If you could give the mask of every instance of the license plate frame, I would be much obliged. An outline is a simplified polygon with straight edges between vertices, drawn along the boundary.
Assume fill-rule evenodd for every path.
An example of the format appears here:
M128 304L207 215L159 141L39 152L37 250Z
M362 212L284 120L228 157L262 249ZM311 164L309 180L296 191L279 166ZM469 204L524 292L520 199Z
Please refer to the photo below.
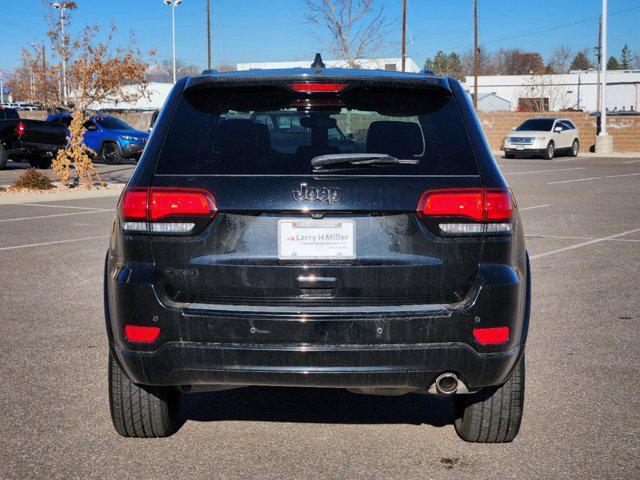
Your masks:
M297 219L285 218L278 220L277 235L278 256L279 260L354 260L356 256L356 223L354 219Z

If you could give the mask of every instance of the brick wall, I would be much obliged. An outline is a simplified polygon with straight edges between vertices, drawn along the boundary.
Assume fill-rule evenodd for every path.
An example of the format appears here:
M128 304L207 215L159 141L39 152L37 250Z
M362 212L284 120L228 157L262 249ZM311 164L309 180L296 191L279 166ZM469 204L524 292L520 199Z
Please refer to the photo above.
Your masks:
M582 151L593 151L595 143L597 128L597 121L596 117L583 112L542 112L538 113L516 112L479 112L479 118L490 145L495 150L501 149L504 138L511 130L528 118L541 117L557 117L568 118L575 124L579 131ZM614 151L619 152L640 152L640 116L608 116L608 134L613 137Z

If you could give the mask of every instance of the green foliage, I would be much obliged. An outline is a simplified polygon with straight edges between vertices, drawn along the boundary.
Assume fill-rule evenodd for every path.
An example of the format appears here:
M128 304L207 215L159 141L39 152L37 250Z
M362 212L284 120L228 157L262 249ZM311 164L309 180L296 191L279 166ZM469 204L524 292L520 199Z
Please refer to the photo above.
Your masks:
M586 51L583 50L578 52L571 63L570 68L572 70L583 70L581 71L592 69L594 66L588 56Z
M433 59L427 59L423 67L428 70L433 70L438 75L453 77L459 80L464 80L465 74L461 58L455 51L448 54L442 51L438 51Z
M51 189L54 187L48 176L47 176L34 168L26 170L11 186L11 189L16 190L22 189L35 190L46 190Z
M627 70L631 69L632 61L632 55L633 57L630 47L626 44L625 44L622 50L621 55L621 66L620 64L621 69L626 70Z
M619 62L615 56L612 56L608 59L607 64L607 70L620 70L621 66Z

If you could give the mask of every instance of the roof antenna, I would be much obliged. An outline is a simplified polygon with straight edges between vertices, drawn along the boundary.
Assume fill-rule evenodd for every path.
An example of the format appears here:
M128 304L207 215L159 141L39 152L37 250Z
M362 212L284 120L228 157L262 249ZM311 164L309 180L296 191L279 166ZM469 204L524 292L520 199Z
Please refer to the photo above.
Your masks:
M326 66L323 61L320 53L316 53L315 56L313 63L311 64L311 68L313 68L317 71L319 71L325 68L326 68Z

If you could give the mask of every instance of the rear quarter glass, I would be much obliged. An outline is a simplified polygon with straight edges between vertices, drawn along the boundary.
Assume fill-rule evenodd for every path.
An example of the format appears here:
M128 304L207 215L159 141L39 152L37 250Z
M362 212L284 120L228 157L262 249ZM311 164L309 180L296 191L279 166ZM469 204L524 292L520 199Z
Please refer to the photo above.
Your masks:
M314 175L310 160L319 155L346 153L383 153L402 159L417 160L416 164L379 167L333 168L327 172L355 175L478 175L476 158L459 108L453 96L447 93L418 88L403 88L348 86L343 92L313 96L290 91L287 87L264 87L213 88L209 90L183 94L172 117L160 153L155 173L162 175Z

